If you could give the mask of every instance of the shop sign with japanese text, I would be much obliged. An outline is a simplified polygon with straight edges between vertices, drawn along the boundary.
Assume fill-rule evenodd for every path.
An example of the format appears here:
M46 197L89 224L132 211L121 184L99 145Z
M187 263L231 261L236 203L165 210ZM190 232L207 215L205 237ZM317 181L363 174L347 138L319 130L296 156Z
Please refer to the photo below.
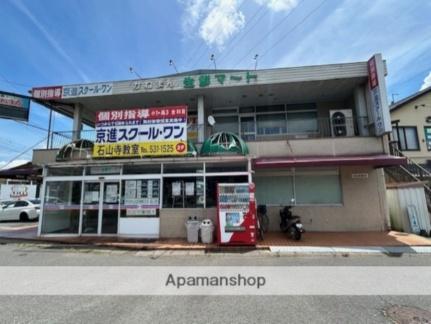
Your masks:
M32 91L32 95L34 98L46 100L52 100L61 99L62 97L62 86L53 86L51 87L45 87L33 88Z
M150 156L168 156L185 155L187 152L187 106L169 106L171 107L149 108L141 108L118 110L99 111L96 115L96 139L93 151L93 157L98 158L119 158L123 157L136 158Z
M15 94L3 92L0 92L0 118L4 118L16 120L28 121L29 113L30 102L29 98Z
M384 63L381 54L376 54L367 62L369 82L368 89L371 102L371 107L374 126L376 136L381 136L392 131L390 115L387 100L386 86L384 76Z
M113 83L95 83L91 84L85 84L77 85L63 86L62 98L81 97L96 96L111 95L113 88Z
M117 94L135 92L148 92L170 90L192 89L207 88L212 88L228 86L238 86L251 84L255 84L258 79L257 73L253 71L239 71L235 73L213 73L181 76L181 77L176 76L169 78L148 79L144 80L137 80L126 83L123 82L115 83L113 93Z

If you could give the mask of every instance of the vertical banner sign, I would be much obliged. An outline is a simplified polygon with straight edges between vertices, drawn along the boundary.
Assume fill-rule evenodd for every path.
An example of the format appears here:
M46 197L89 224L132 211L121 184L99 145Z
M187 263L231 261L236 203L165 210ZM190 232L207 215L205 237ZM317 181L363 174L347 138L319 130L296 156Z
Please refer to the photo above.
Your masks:
M375 54L368 62L369 88L371 103L371 107L376 136L381 136L392 131L390 115L387 100L386 86L384 76L384 63L381 54Z
M98 158L115 158L126 157L135 158L150 156L168 156L183 155L187 154L187 106L175 106L155 108L142 108L118 110L100 111L96 113L96 141L93 150L93 157Z
M28 98L18 95L4 92L0 92L0 118L4 118L16 120L28 121L29 115L30 100Z

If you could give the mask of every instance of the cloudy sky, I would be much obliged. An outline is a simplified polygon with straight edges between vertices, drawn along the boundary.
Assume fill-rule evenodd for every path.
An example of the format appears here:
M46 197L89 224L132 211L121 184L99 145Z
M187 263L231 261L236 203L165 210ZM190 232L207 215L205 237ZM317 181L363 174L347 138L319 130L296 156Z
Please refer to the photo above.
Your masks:
M258 68L309 65L367 60L374 53L381 52L388 63L387 87L391 102L393 94L397 101L431 84L431 0L195 0L26 0L1 0L0 5L0 90L25 94L33 86L129 79L136 77L129 72L130 65L143 77L151 77L175 72L168 62L173 59L179 71L213 67L209 57L214 53L218 68L254 68L253 57L258 53ZM11 159L22 160L31 159L31 150L20 156L21 152L33 146L43 147L49 113L42 107L31 105L30 127L12 121L0 120L0 166ZM58 131L71 129L70 119L55 114L54 129Z

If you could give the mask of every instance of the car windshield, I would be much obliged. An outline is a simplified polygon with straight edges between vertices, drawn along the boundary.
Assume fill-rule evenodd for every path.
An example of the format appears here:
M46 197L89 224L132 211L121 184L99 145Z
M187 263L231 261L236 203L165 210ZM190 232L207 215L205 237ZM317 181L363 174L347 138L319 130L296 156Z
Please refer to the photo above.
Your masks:
M33 204L37 204L35 205L40 204L41 201L38 199L31 199L33 200L28 200Z

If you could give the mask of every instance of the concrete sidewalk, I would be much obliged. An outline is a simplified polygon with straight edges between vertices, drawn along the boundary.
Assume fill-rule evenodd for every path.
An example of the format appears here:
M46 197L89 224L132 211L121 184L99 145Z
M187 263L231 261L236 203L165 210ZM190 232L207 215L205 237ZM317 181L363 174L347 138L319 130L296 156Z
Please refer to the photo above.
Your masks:
M49 236L37 237L37 223L28 223L14 224L0 223L0 238L6 239L31 241L44 243L61 244L72 246L79 246L113 248L133 250L161 250L218 251L234 252L252 250L268 250L275 254L299 255L308 254L336 255L355 254L370 254L431 253L431 239L412 234L393 231L387 232L306 232L300 241L294 241L285 234L280 232L274 232L266 233L265 240L258 242L256 246L220 246L216 244L189 243L184 239L163 239L153 240L118 237L100 237L95 236L75 237L55 237Z

